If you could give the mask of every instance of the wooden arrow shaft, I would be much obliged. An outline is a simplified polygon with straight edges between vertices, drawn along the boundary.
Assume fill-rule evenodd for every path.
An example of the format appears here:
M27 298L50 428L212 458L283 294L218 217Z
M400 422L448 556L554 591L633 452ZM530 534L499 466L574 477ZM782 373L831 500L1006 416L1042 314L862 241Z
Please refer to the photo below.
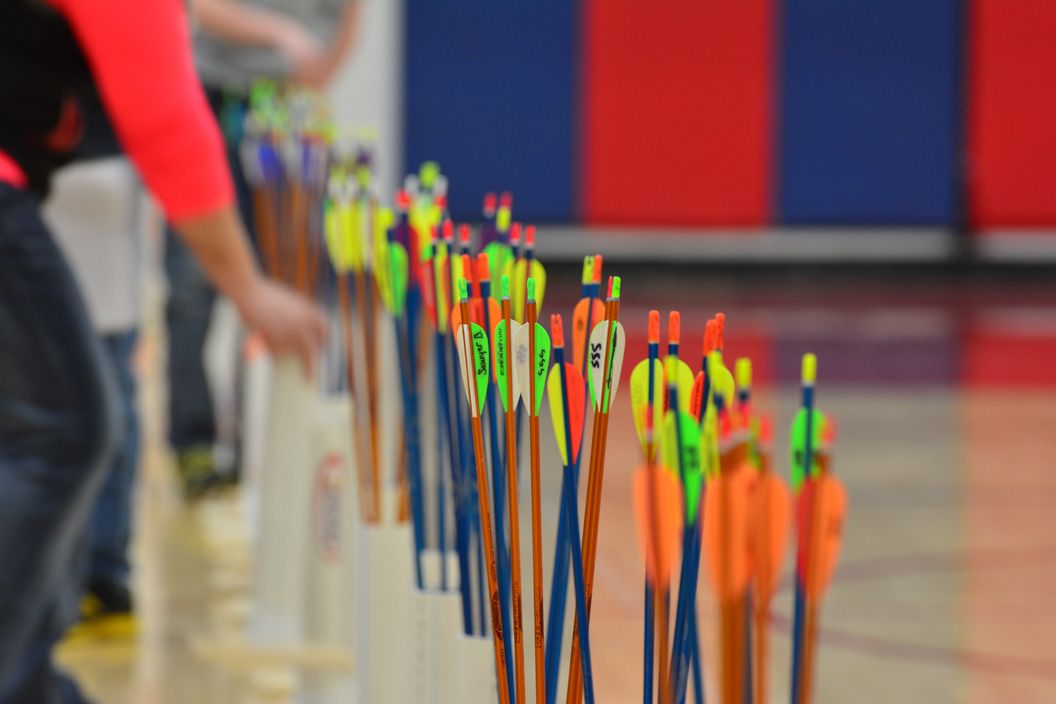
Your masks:
M529 350L528 363L533 366L529 373L528 403L529 414L530 469L532 513L533 585L533 598L536 695L537 704L545 704L545 640L543 618L544 609L543 596L543 569L542 556L539 417L536 411L536 376L534 370L534 363L536 351L536 339L537 307L534 302L528 302L526 316L529 329Z
M509 298L503 298L502 309L503 318L501 322L505 329L505 349L504 353L507 406L505 415L506 427L506 453L509 519L510 523L510 554L512 578L512 593L514 640L516 702L521 703L525 701L525 688L522 593L519 521L516 415L516 406L513 387L514 378L512 340L511 305Z
M349 392L355 398L355 367L354 344L352 326L352 311L348 281L345 273L338 271L337 276L343 333L344 337L344 350ZM362 462L356 461L355 466L357 479L359 508L361 515L367 515L367 506L365 502L368 495L367 488L368 475ZM351 432L357 453L361 445L361 441L358 423L354 413L351 422Z
M368 306L368 291L374 289L373 274L369 272L356 272L353 277L356 291L357 311L362 329L361 339L364 345L367 381L367 404L369 428L371 488L371 510L367 515L370 522L379 522L381 518L380 493L380 456L378 425L378 402L376 345L377 337L375 328L378 309L378 295L371 295Z

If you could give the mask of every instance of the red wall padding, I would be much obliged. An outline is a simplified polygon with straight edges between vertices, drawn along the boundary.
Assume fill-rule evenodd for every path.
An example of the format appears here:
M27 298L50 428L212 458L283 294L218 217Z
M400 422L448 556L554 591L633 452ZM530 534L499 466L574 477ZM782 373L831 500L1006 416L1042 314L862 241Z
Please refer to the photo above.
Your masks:
M635 0L586 0L584 14L583 156L580 180L586 222L757 225L769 220L772 164L773 38L774 11L771 0L667 0L661 4Z
M969 121L970 165L970 206L973 223L978 226L1056 225L1056 38L1056 3L1051 0L973 0L970 54Z

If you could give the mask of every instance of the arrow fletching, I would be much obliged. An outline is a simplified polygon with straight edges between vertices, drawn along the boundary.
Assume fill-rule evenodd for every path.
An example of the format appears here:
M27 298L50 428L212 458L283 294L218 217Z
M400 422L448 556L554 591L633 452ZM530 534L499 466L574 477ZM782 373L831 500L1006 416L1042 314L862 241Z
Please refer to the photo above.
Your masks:
M788 488L780 476L772 472L758 473L751 497L751 568L753 576L754 593L761 604L769 601L775 593L784 565L791 515L791 502Z
M541 324L535 322L535 352L534 359L530 359L530 329L528 323L520 326L514 336L514 362L520 393L531 415L536 417L540 413L547 382L547 372L550 366L551 346L549 335ZM528 399L531 374L535 374L535 400Z
M825 474L816 481L807 483L801 492L797 504L797 522L800 538L797 559L798 574L804 575L804 587L809 601L816 602L822 598L833 576L840 554L847 508L847 494L842 484L834 475ZM808 507L813 509L815 516L813 522L807 511Z
M790 436L791 466L791 483L793 491L799 492L806 478L805 463L808 413L813 413L811 428L812 441L811 448L813 449L810 476L817 477L820 473L820 465L818 459L818 451L822 446L824 435L824 429L828 421L826 415L820 410L809 411L805 408L799 408L792 424Z
M673 474L664 467L651 468L647 466L638 468L632 479L632 496L639 547L645 559L648 578L653 585L661 589L668 587L680 550L683 524L682 497L681 487Z
M545 293L547 276L544 266L538 259L517 259L512 267L511 272L511 303L514 311L519 314L525 310L526 296L526 282L528 278L534 278L536 282L536 298L538 309L542 308Z
M457 329L456 342L464 391L474 417L479 417L483 410L489 379L489 353L487 336L482 327L474 322L469 325L459 325Z
M680 410L684 412L689 412L692 400L692 392L695 379L693 372L687 363L680 359L669 359L665 362L669 365L668 373L672 376L666 380L669 385L673 380L676 385ZM667 394L663 393L663 403L666 412L668 400Z
M633 418L639 441L645 451L646 434L646 417L649 395L649 360L645 359L639 362L632 371L629 382ZM663 365L658 359L653 359L653 428L663 428L664 407L662 402L665 388Z
M626 338L623 327L617 320L613 325L612 338L608 346L609 354L609 370L608 379L603 379L606 365L604 358L606 347L606 339L609 329L609 320L597 324L591 334L588 376L592 401L597 409L604 413L608 413L611 400L618 388L626 346Z
M500 319L494 330L494 353L496 382L504 411L508 411L511 407L515 409L522 393L520 380L516 371L516 361L517 353L515 342L508 343L506 336L506 321ZM514 342L524 325L511 320L509 324L511 332L510 340ZM507 388L508 374L512 379L513 398L508 398ZM508 352L514 358L508 362L506 358Z
M560 366L555 364L551 369L547 383L547 390L550 406L552 422L558 446L564 466L568 466L577 460L582 438L585 409L584 398L585 394L584 381L581 373L578 368L566 362L564 368L568 398L564 398L561 385ZM570 434L572 446L571 458L565 443L564 412L565 404L567 404L570 426Z
M749 466L743 465L733 471L723 473L709 482L704 511L704 534L707 551L709 571L715 591L720 601L725 602L739 597L747 587L750 576L748 559L749 549L749 497L750 483L753 473Z
M662 464L680 473L682 479L686 520L691 524L695 524L697 520L703 483L703 470L701 452L699 425L688 413L669 411L665 414L663 429L663 441L661 445ZM676 421L681 425L676 430Z
M587 336L605 318L605 306L601 299L582 298L576 305L573 312L573 338L572 361L577 368L583 368L583 358Z

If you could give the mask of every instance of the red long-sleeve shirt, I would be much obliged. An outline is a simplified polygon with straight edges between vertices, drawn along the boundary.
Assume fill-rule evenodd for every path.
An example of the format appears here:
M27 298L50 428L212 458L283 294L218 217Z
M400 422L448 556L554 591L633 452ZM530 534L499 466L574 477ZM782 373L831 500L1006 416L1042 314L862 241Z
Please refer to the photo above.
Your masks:
M67 19L88 59L98 89L121 142L152 193L160 202L170 220L175 222L214 211L233 203L234 193L219 129L208 105L194 69L186 15L181 0L50 0L51 5ZM26 178L14 160L0 152L0 181L24 187Z

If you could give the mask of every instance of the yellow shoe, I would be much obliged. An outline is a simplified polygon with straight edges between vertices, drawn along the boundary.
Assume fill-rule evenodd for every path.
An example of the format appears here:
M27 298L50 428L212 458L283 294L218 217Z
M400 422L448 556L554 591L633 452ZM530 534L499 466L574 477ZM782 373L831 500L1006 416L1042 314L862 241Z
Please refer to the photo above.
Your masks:
M66 641L113 639L132 639L137 635L138 625L132 605L131 593L124 585L106 580L92 579L80 603L81 620L67 632Z

